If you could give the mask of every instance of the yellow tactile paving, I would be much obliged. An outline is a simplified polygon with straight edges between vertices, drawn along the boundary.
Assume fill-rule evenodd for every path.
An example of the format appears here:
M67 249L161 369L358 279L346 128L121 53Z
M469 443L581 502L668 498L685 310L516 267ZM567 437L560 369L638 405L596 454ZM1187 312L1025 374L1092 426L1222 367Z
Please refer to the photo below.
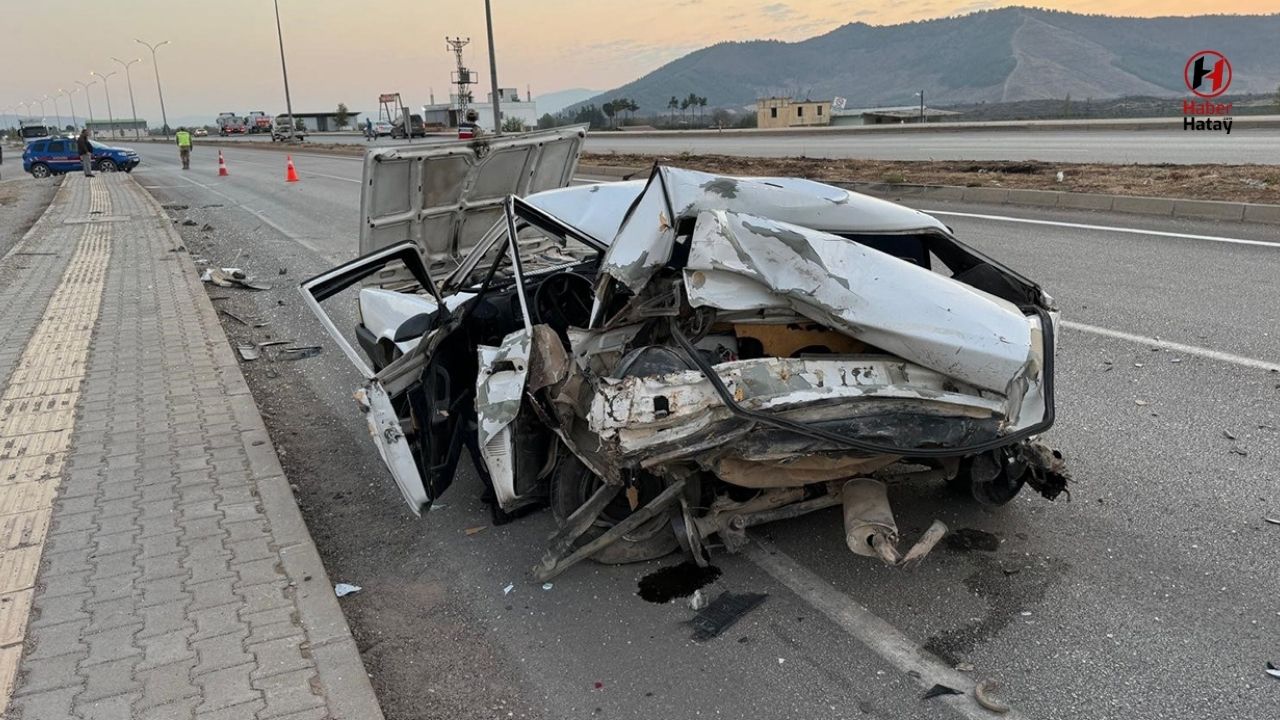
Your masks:
M86 367L92 332L100 307L110 249L110 226L106 223L85 224L76 249L37 326L0 397L0 715L7 706L21 656L34 585L50 520L53 501L70 442L75 421L74 413ZM112 205L104 183L93 183L90 199L90 217L109 214Z

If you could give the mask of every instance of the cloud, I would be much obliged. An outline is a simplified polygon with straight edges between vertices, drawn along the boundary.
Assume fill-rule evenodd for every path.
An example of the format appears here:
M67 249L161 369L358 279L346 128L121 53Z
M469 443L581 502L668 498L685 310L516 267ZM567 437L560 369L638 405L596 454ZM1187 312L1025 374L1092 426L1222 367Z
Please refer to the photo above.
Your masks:
M761 7L761 12L770 17L776 20L784 20L793 18L799 15L795 10L785 3L772 3Z

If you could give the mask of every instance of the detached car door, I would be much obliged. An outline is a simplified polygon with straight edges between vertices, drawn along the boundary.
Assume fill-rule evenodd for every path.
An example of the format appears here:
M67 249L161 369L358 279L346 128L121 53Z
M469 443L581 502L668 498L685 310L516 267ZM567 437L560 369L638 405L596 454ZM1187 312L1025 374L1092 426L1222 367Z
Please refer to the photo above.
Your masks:
M410 509L418 515L450 486L462 448L473 441L475 373L464 376L457 369L474 366L474 357L432 278L445 278L501 222L506 224L505 198L567 186L572 178L585 134L583 126L523 134L464 143L456 142L375 149L366 154L361 202L360 257L300 284L305 301L366 380L355 396L366 416L373 439ZM437 312L405 319L404 328L420 339L414 347L376 371L335 325L319 303L359 283L434 298Z

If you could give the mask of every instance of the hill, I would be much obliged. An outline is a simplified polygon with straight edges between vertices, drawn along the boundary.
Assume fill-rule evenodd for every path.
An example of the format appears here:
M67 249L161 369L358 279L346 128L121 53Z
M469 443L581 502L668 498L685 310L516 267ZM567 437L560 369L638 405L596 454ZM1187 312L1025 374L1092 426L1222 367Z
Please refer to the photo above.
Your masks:
M1100 99L1136 95L1167 97L1186 94L1181 72L1190 53L1213 47L1230 58L1234 72L1232 93L1274 93L1280 83L1280 53L1275 52L1275 38L1280 37L1280 14L1261 16L1223 15L1192 17L1122 18L1015 7L890 26L853 23L799 43L768 40L720 43L685 55L631 82L586 101L598 104L614 97L631 97L645 113L664 111L669 97L705 96L710 106L729 107L751 105L758 96L779 95L819 98L847 97L850 107L912 104L922 88L930 105L1018 101L1070 97Z

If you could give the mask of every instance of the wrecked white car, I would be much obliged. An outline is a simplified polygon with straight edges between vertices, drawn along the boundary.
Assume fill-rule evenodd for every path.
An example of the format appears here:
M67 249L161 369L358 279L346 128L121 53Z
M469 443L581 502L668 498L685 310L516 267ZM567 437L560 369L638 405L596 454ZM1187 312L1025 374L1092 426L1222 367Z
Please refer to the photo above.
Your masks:
M360 257L301 284L307 302L368 381L355 393L374 440L411 510L419 514L449 488L464 448L485 484L498 522L549 505L560 525L534 575L547 579L587 556L603 562L643 561L682 549L704 563L711 545L740 548L751 526L843 504L847 542L854 552L896 563L919 558L946 532L937 522L911 551L900 555L885 483L929 480L953 483L982 504L1005 504L1027 483L1052 500L1068 483L1061 455L1036 440L1054 421L1053 363L1056 312L1038 286L961 243L932 216L831 186L799 179L725 177L657 165L646 180L570 186L585 131L575 128L460 144L379 149L366 157ZM352 346L321 308L320 302L358 284L360 320Z

